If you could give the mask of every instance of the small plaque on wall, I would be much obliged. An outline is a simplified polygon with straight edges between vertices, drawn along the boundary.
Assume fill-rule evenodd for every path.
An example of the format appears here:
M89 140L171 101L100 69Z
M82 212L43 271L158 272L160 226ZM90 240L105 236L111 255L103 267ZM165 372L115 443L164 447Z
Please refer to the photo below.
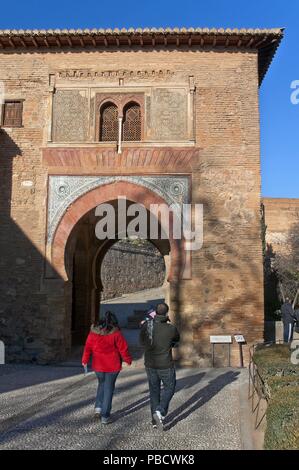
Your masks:
M237 343L245 343L245 339L243 335L234 335L234 338Z

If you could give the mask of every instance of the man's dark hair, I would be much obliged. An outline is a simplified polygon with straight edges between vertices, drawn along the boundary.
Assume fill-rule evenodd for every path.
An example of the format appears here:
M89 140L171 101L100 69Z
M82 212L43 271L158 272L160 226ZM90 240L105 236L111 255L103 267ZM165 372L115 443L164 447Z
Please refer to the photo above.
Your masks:
M165 303L159 303L160 304L157 304L156 308L156 312L159 316L160 315L166 316L169 310L169 308L167 304Z

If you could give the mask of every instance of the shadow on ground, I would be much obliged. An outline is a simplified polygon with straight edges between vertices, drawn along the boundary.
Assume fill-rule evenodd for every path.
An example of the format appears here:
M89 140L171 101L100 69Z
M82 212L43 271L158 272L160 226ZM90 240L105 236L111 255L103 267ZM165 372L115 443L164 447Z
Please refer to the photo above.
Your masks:
M188 418L192 418L192 414L215 396L225 387L238 379L239 372L230 370L211 379L207 385L197 389L195 393L184 402L184 389L189 389L193 387L200 387L201 380L205 377L206 372L202 372L179 378L177 382L176 394L180 392L181 405L172 411L167 417L165 421L165 431L169 430L175 427L179 422ZM59 404L59 408L51 411L49 407L45 406L41 411L43 416L34 417L34 413L25 423L22 419L11 428L5 430L0 438L0 444L4 444L9 442L13 442L17 434L18 438L23 435L27 434L29 429L34 431L48 429L51 424L58 425L66 419L72 413L85 408L93 406L94 398L84 398L68 404L71 399L71 391L63 399ZM118 426L118 434L122 434L126 436L128 423L125 418L133 414L150 405L146 376L144 370L136 370L126 371L127 376L125 384L121 384L117 387L115 395L120 395L126 390L132 390L132 398L137 387L144 384L144 391L140 390L141 397L131 403L116 411L113 416L113 420ZM89 416L83 415L69 421L69 430L82 429L91 422L93 418L90 414ZM148 420L148 412L142 415L142 421ZM55 396L50 401L51 405L55 404ZM82 381L83 388L90 380L86 382ZM96 381L95 385L94 394L96 391Z
M26 364L8 364L0 366L0 393L6 393L37 385L49 383L55 381L82 375L82 366L78 367L57 367L45 365L45 366ZM19 376L21 374L22 381L19 381Z

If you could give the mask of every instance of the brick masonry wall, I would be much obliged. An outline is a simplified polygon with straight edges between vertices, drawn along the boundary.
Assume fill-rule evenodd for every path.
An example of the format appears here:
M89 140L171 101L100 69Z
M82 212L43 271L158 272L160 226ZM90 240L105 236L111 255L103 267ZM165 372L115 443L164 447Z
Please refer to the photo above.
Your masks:
M55 69L92 67L97 63L106 70L118 68L179 70L194 77L195 86L196 146L200 151L192 163L192 203L204 203L204 245L200 251L193 253L192 264L192 279L170 284L170 293L173 316L182 332L181 355L185 362L196 362L202 365L210 364L209 334L240 332L244 334L249 343L263 339L263 303L262 258L260 234L260 168L257 57L255 52L224 52L185 50L177 50L91 51L5 53L0 51L0 79L4 81L7 98L24 98L24 128L0 130L1 186L1 260L0 268L2 296L0 306L1 337L8 344L10 359L30 358L32 349L41 361L64 356L69 349L69 320L65 307L65 298L70 295L70 285L59 279L45 279L45 259L47 180L48 173L97 174L103 170L87 162L83 169L75 165L49 167L43 165L41 148L46 145L47 123L46 109L48 97L49 74ZM147 167L135 167L133 159L125 171L134 174L147 174ZM116 167L103 169L104 173L118 174L124 169ZM236 362L237 348L233 347L233 355ZM28 180L34 184L30 187L23 184Z

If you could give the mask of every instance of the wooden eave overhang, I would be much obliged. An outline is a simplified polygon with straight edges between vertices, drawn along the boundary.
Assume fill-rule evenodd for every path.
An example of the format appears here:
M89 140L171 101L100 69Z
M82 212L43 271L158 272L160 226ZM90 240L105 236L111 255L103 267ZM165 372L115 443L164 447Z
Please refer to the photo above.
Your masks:
M257 50L259 62L259 80L261 84L283 36L284 28L270 29L219 29L197 28L135 28L128 29L67 29L43 30L0 30L0 51L9 53L19 50L31 51L32 49L56 51L60 49L101 49L124 48L153 48L157 49L166 48L225 49Z

